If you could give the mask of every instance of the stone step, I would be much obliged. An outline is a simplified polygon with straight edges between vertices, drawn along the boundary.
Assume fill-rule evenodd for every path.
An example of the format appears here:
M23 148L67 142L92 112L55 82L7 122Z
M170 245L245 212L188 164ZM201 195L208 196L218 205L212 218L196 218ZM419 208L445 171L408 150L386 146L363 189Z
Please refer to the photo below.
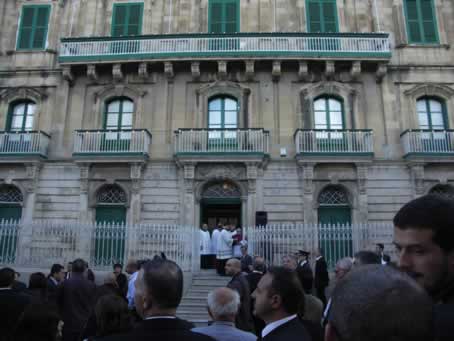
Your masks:
M192 283L193 286L204 285L223 286L225 286L229 281L230 280L220 279L205 279L195 278Z

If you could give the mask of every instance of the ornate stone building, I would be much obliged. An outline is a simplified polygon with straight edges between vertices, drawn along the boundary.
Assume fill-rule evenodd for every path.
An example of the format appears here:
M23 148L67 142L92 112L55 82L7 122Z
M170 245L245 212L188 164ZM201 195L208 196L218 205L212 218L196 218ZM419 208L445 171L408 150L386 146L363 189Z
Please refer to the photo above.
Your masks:
M243 225L254 225L257 210L267 212L268 222L388 222L400 206L412 198L433 191L452 195L454 180L454 86L454 1L448 0L64 0L0 0L0 163L0 218L79 220L186 224L195 225L228 221Z

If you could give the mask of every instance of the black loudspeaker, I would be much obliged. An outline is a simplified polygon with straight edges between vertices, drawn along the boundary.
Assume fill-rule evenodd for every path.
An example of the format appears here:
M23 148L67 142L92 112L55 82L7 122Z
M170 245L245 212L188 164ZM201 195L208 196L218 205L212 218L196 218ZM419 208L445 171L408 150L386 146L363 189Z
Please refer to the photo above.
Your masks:
M267 225L268 220L267 217L267 212L265 211L256 211L256 226L263 226Z

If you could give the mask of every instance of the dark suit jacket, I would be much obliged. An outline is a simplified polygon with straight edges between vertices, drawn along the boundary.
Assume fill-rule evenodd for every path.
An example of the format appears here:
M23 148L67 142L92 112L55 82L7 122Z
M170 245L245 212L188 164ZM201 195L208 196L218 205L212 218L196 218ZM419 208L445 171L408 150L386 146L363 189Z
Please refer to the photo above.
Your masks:
M241 271L248 273L252 272L251 271L249 267L250 266L253 264L253 260L252 256L251 256L247 254L247 255L241 257L240 262L241 260Z
M329 284L329 277L327 268L327 264L324 257L321 257L320 259L316 261L315 268L315 273L314 286L317 288L324 288L328 286Z
M313 278L313 274L309 262L307 262L303 265L298 264L296 271L305 292L306 293L310 294L312 292Z
M166 319L161 319L143 320L134 330L127 334L105 337L99 340L108 341L127 341L131 340L138 341L196 341L213 341L212 337L192 332L191 330L194 326L190 323L184 320L178 319Z
M246 276L249 286L250 291L251 295L252 293L257 287L258 283L263 276L263 273L253 272L246 275Z
M57 302L62 319L64 322L64 327L66 331L77 332L81 332L85 325L91 312L94 307L96 291L96 287L94 283L84 278L83 274L75 273L73 272L70 279L66 280L59 286L57 294Z
M237 328L246 331L253 331L253 323L251 313L251 301L250 290L248 282L245 275L239 273L233 276L231 281L227 285L228 288L235 290L239 293L241 302L239 310L235 320L235 324Z
M9 340L20 317L22 313L26 307L31 302L31 298L27 295L23 293L18 292L8 289L0 290L0 339L5 336L5 340Z
M294 318L288 322L278 327L265 336L262 340L265 341L312 341L312 340L302 322L298 318Z
M123 297L126 297L127 292L128 288L128 281L126 275L122 273L121 273L117 276L116 280L119 287L121 293Z

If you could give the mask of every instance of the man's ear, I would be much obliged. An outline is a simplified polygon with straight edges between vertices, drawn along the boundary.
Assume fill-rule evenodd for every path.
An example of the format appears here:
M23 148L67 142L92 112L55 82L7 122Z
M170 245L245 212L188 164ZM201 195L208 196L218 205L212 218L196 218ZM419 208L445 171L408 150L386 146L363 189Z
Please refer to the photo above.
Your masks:
M335 331L334 326L332 326L328 321L328 323L325 328L325 334L324 341L338 341L337 335Z

